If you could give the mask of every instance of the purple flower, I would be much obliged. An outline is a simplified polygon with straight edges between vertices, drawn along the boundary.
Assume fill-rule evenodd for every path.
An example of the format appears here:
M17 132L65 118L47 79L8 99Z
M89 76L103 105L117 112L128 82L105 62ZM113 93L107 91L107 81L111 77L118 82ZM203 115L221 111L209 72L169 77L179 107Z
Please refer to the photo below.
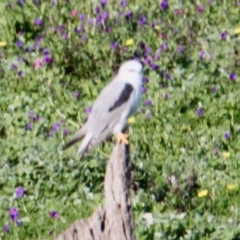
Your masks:
M98 14L100 13L100 7L98 5L95 9L95 13Z
M145 48L145 54L147 54L151 53L152 50L151 47L147 46Z
M68 36L67 32L63 32L62 34L62 38L65 39L69 38L68 37Z
M140 60L138 56L134 56L134 60L139 61L140 61Z
M216 86L212 86L211 89L212 94L213 93L217 91Z
M18 220L17 219L16 223L18 227L22 226L22 221Z
M53 218L58 218L59 217L59 213L56 211L53 211L49 212L50 217Z
M173 31L174 34L177 34L179 31L176 27Z
M168 4L168 0L162 0L160 4L161 9L163 10L167 10L169 6Z
M112 32L112 28L111 27L107 27L106 30L107 34L108 33Z
M17 1L18 5L22 6L24 4L24 0L19 0Z
M145 94L146 92L146 88L142 86L141 92L143 93L141 94Z
M179 53L183 53L184 51L184 47L180 45L179 47L178 45L178 51Z
M80 94L78 91L74 91L73 93L73 97L77 98L81 95Z
M143 15L139 20L139 24L142 26L146 24L146 22L147 22L145 17Z
M103 12L102 14L102 18L103 20L107 20L109 17L109 13L107 12Z
M41 36L37 36L35 39L35 42L41 42L43 40Z
M112 32L112 28L111 27L107 27L105 31L108 33L111 33Z
M112 28L111 27L107 27L106 30L107 34L108 33L112 32Z
M28 114L29 118L33 118L35 115L35 114L31 109Z
M161 46L161 48L162 50L166 50L168 47L167 43L163 43Z
M118 14L119 17L123 16L124 12L123 11L119 11ZM119 20L118 23L119 25Z
M92 106L90 106L86 108L85 111L87 114L90 114L92 110Z
M172 78L171 75L167 73L166 75L166 79L169 80L173 79Z
M67 124L66 123L66 120L62 119L61 119L60 123L63 125Z
M227 132L224 134L225 139L228 140L230 139L230 134L231 133Z
M42 19L38 18L36 18L34 22L34 24L38 26L42 26L43 24L43 23Z
M85 43L87 41L87 37L88 36L84 35L83 34L82 39Z
M146 115L146 119L148 119L148 121L151 117L151 114L149 113L147 114Z
M43 55L49 55L50 54L50 50L48 49L44 49L43 51Z
M96 17L97 23L102 23L102 17L99 13Z
M45 137L48 138L52 137L51 133L47 133L46 132Z
M152 101L149 99L148 98L145 102L146 106L151 106L152 105Z
M34 47L36 51L37 49L37 52L40 48L40 44L36 42L35 44L34 42Z
M118 42L114 42L111 46L111 49L117 49L119 45Z
M128 11L125 16L125 19L128 20L126 21L131 20L129 19L133 17L133 13L130 11Z
M75 27L74 30L75 33L79 33L81 30L81 28Z
M147 56L144 60L145 64L150 65L151 65L151 59L148 57Z
M167 93L164 94L164 99L168 99L169 98L169 94Z
M206 54L205 53L202 49L199 53L199 57L202 59L204 59Z
M18 56L17 59L18 62L21 62L22 61L22 57Z
M226 39L228 34L227 31L223 31L221 34L221 39L224 40Z
M127 5L127 1L126 0L122 0L121 2L121 6L125 8Z
M159 66L157 64L153 63L151 65L151 69L155 71L159 69Z
M88 20L89 24L90 25L94 25L94 19L91 18Z
M203 115L203 110L204 109L201 108L197 109L196 114L196 115L200 117L201 116Z
M24 194L25 193L25 189L24 188L20 186L21 187L16 187L15 189L15 193L17 198L21 198Z
M18 72L18 76L23 77L24 76L24 72L21 70L19 71Z
M100 3L101 7L104 8L106 6L107 2L107 0L101 0Z
M155 61L159 60L160 54L161 53L157 53L155 54L154 54L153 58Z
M145 84L149 82L148 78L147 77L143 77L142 79L142 83Z
M43 57L43 62L47 64L51 64L53 62L53 58L51 56L47 55Z
M237 77L236 73L232 72L229 76L229 78L231 81L235 81Z
M57 132L60 126L60 123L56 122L58 123L54 123L51 129L51 131L55 133L56 132Z
M64 25L59 25L57 28L57 32L58 32L62 33L64 30Z
M23 46L23 42L20 40L18 40L16 44L16 45L18 48L22 48Z
M10 208L9 213L10 218L14 221L17 221L19 216L19 211L15 208Z
M144 42L140 42L139 47L140 45L140 48L144 50L146 45Z
M19 68L18 67L17 64L12 64L12 68L15 69Z
M40 116L36 116L32 119L36 122L37 122L42 118Z
M28 46L27 48L26 46L25 52L31 52L32 50L32 48Z
M199 5L197 8L197 10L199 13L203 13L204 11L204 6L203 5Z
M150 25L151 28L154 28L156 24L154 23L156 22L151 22Z
M5 233L9 233L10 231L10 227L7 223L4 227L4 231Z
M69 133L68 129L64 129L63 132L64 137L65 136L69 134Z
M32 130L33 128L33 127L32 123L27 123L26 126L26 130Z
M86 19L86 15L84 14L80 14L79 17L80 20L83 21Z
M144 63L150 66L151 64L151 59L147 56L148 57L144 57Z

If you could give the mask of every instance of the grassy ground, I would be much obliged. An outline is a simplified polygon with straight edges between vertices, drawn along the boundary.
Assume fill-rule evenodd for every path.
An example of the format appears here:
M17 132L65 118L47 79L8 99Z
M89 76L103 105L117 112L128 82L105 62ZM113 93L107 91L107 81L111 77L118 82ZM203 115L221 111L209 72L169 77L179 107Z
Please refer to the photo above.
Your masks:
M132 201L136 224L136 239L221 239L228 240L240 239L239 222L240 197L239 184L240 103L239 88L240 65L239 22L240 8L237 1L203 1L199 4L171 0L158 2L146 1L131 2L125 6L118 1L108 2L105 6L97 1L60 1L16 1L4 9L1 2L1 22L5 23L0 32L0 166L0 215L0 239L50 239L67 227L76 219L90 216L99 203L103 203L103 183L106 163L113 147L113 141L105 142L79 162L75 147L63 153L60 149L64 143L87 118L87 111L100 91L107 83L122 62L130 58L138 58L146 63L144 73L148 81L143 83L143 98L141 106L135 116L135 122L130 125L132 167L134 178L132 186Z

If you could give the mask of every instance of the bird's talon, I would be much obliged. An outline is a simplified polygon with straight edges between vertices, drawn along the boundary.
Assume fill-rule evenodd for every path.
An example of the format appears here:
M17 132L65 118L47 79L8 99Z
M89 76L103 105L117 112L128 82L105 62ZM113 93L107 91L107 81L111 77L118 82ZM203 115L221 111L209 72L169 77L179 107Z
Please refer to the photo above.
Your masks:
M129 138L129 135L127 134L120 133L116 135L116 139L117 143L121 143L122 142L127 145L128 143L129 145L129 142L127 138Z

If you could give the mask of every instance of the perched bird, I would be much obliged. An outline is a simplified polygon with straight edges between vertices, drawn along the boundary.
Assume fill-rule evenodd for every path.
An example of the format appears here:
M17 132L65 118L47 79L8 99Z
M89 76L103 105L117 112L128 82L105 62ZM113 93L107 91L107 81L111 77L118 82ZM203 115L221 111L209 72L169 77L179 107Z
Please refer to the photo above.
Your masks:
M82 139L82 142L78 150L78 154L81 155L97 146L101 142L106 139L111 132L115 135L117 142L122 142L128 145L128 135L121 132L126 127L128 118L136 111L141 99L141 91L143 72L143 67L141 63L135 60L129 60L122 64L116 77L102 90L94 103L90 114L87 121L76 133L73 137L63 148L63 151Z

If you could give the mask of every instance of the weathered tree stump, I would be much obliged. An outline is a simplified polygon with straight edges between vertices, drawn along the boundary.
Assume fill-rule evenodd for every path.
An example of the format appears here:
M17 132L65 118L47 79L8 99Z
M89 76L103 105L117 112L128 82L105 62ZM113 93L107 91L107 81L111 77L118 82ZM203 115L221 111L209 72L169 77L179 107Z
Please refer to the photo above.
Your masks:
M55 240L135 240L133 219L130 201L130 183L131 179L130 166L130 155L129 146L122 143L115 145L107 166L104 185L105 195L105 205L98 208L92 216L84 220L77 220L65 231L55 238Z

